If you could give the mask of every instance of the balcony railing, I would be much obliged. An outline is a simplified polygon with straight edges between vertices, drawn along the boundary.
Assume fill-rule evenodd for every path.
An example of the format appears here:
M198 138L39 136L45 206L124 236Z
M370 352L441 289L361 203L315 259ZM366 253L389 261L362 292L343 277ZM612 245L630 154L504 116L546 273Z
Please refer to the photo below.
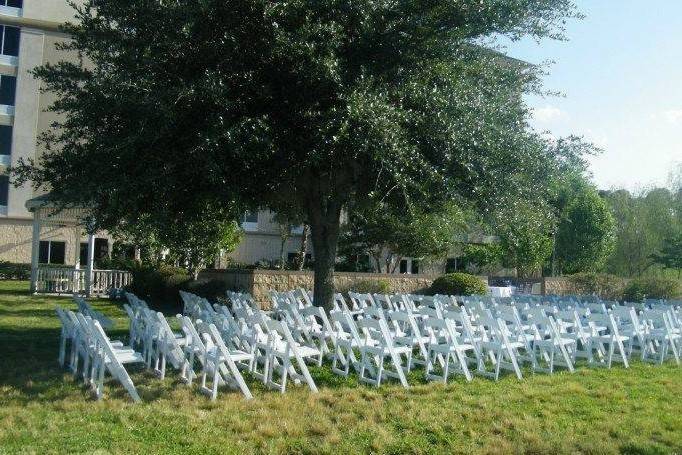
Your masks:
M94 270L89 293L87 287L87 270L61 267L40 266L37 273L36 292L50 294L88 294L94 296L105 296L110 295L111 291L115 289L120 289L132 283L132 275L129 271L111 270Z

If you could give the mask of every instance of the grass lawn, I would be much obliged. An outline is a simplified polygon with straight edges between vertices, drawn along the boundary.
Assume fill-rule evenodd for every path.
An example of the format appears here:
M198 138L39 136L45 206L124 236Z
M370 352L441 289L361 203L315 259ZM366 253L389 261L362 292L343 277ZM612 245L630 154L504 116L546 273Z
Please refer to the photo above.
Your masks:
M575 374L560 372L552 376L527 374L521 382L508 375L497 383L477 376L471 384L457 379L446 386L422 382L420 370L410 376L411 387L408 391L390 383L378 389L358 385L355 379L343 380L330 373L328 367L312 370L321 393L313 394L303 387L291 386L285 395L262 389L255 381L248 381L256 398L247 402L237 393L223 389L215 403L178 381L173 372L163 381L138 368L131 373L144 402L135 406L117 383L109 383L104 401L95 402L85 388L57 365L59 326L54 310L55 306L74 307L68 298L28 296L26 282L0 282L0 453L242 453L501 453L518 452L571 453L682 453L682 369L670 364L656 366L634 362L628 371L617 365L611 370L580 367ZM118 304L98 300L96 307L116 320L115 338L126 335L126 318Z

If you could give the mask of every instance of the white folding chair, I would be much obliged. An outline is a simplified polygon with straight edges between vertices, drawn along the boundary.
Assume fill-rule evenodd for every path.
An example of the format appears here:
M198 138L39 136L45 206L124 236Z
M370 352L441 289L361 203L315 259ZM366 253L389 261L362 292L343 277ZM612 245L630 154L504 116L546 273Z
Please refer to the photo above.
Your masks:
M415 316L405 311L395 310L386 313L387 326L391 332L392 337L397 346L407 346L414 350L416 348L421 357L412 355L411 364L416 364L425 365L428 357L426 346L429 341L429 337L421 334Z
M269 332L269 336L266 357L266 376L264 381L267 386L275 388L285 393L287 380L290 375L294 380L305 381L313 393L318 391L306 365L305 359L318 357L322 355L320 349L300 344L295 341L287 325L281 322L270 319L265 321ZM276 375L281 379L277 382Z
M357 327L351 313L346 311L332 311L330 315L332 325L334 332L335 345L332 366L332 371L337 374L347 377L349 374L351 366L358 372L360 371L360 362L354 352L363 344Z
M566 337L562 336L552 315L544 318L534 318L533 323L539 336L532 341L532 347L534 356L536 360L533 364L533 371L543 371L552 374L556 365L560 365L565 366L572 374L574 371L574 366L576 350L576 340L570 337ZM541 366L544 358L546 362L546 366ZM555 358L559 355L559 359Z
M215 325L209 323L207 332L203 333L203 338L205 347L202 364L202 374L201 391L210 396L211 400L216 400L219 385L226 384L238 389L242 392L246 399L251 399L253 397L240 372L237 366L237 362L248 362L252 361L253 357L251 353L235 350L228 349ZM207 385L207 381L210 375L212 384L210 388Z
M630 338L619 333L617 325L611 313L591 313L587 316L588 326L592 329L591 337L592 349L598 347L600 351L606 352L606 367L611 368L613 360L620 360L623 364L625 368L629 368L629 364L624 343L630 341Z
M101 326L107 329L113 328L113 321L109 318L98 311L93 309L91 305L81 297L75 296L74 295L73 299L77 305L79 310L82 314L100 322Z
M156 313L159 331L157 345L158 354L156 360L153 370L161 379L165 378L167 360L170 361L171 365L177 370L181 370L185 367L187 360L184 354L183 347L187 341L185 334L177 334L173 332L164 316L160 311Z
M98 399L101 399L103 395L103 381L106 369L116 380L120 382L136 403L141 400L133 382L124 366L125 364L143 363L144 361L140 353L130 349L115 349L110 342L98 320L92 320L93 331L97 340L96 348L97 352L97 361L96 365L97 377L95 384L95 392Z
M642 318L645 322L646 326L644 337L646 348L643 353L642 358L643 361L654 361L660 364L664 362L667 356L671 354L676 363L679 365L680 361L678 350L678 345L682 336L674 331L669 315L667 311L651 310L645 310L642 314Z
M360 347L361 359L359 380L372 384L379 387L384 376L397 378L405 388L409 387L404 371L409 371L411 366L412 347L396 345L389 331L385 320L381 319L365 318L357 321L358 328L362 333L364 338ZM388 357L394 369L386 368L385 362ZM405 366L401 360L401 355L406 357Z
M56 306L56 312L61 324L60 341L60 345L58 359L60 366L65 366L66 360L67 343L71 345L71 350L73 347L74 341L76 337L76 328L73 322L62 308Z
M439 380L446 383L451 371L463 374L468 381L472 381L472 376L468 366L469 360L467 356L468 351L474 352L474 346L470 344L460 343L458 334L453 321L449 319L443 319L429 318L424 321L424 325L429 335L429 341L427 349L427 362L425 370L425 377L429 380ZM436 363L438 363L442 369L442 375L435 374Z
M524 343L510 340L506 325L501 320L494 318L481 315L476 321L481 337L480 345L482 350L483 355L479 358L478 373L485 376L492 377L497 381L502 369L513 371L518 379L522 379L522 374L517 360L518 354L518 350L524 348ZM494 371L490 371L486 368L485 361L485 353L491 358L494 364Z

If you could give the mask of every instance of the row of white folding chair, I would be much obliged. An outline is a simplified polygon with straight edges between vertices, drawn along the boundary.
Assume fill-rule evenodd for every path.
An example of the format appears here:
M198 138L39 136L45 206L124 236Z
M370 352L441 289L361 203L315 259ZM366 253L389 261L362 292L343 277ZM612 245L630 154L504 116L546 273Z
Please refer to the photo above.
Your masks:
M492 344L503 356L503 363L499 367L509 366L519 377L521 373L517 365L525 361L529 362L534 372L538 371L553 372L555 365L561 365L574 372L575 348L575 341L569 337L562 336L557 323L552 316L548 315L539 307L525 309L533 314L533 318L523 318L517 308L512 305L499 305L490 309L484 309L479 305L472 305L471 310L471 322L475 332L480 332L484 342L487 338L492 338ZM499 377L499 372L494 350L488 349L488 357L493 358L493 362L496 366L495 377Z
M230 364L233 361L241 361L245 353L235 349L228 349L223 338L229 339L230 335L224 314L216 312L207 301L187 292L183 299L186 303L185 309L194 314L198 313L210 319L211 323L202 325L201 333L209 339L203 340L193 326L189 317L185 319L180 318L182 333L174 333L162 313L140 308L136 315L143 333L139 337L143 346L145 362L161 379L165 377L167 362L180 371L181 377L190 385L195 377L194 364L196 353L200 354L198 358L202 366L202 380L201 391L206 393L214 400L217 396L218 386L223 383L234 386L242 392L248 400L252 396L239 372L234 370ZM213 386L209 389L206 385L207 379L213 379ZM224 352L229 352L232 357L228 359ZM222 374L220 378L216 376L222 369ZM216 323L223 331L222 335L217 327Z
M317 392L317 388L306 365L306 360L313 360L316 365L320 363L323 355L320 349L312 344L308 343L299 335L296 340L286 321L277 321L273 319L266 313L260 310L254 312L246 322L255 342L254 360L252 374L263 381L266 386L285 392L288 378L292 378L296 383L305 382L312 391Z
M431 378L432 369L428 367L428 360L434 356L428 351L431 343L441 343L442 337L432 339L429 335L421 332L413 315L407 312L397 311L385 311L378 307L367 307L362 317L355 321L351 312L341 310L332 312L331 317L334 327L336 345L331 369L336 373L347 377L352 366L359 374L360 380L378 386L387 377L397 378L403 386L408 387L405 373L409 372L415 360L415 353L421 356L427 367L427 377ZM442 366L445 358L441 355L436 359ZM356 349L360 354L359 360L355 354Z
M191 385L197 375L194 364L199 363L201 370L201 381L200 390L214 401L217 397L219 385L227 385L241 391L245 398L249 399L253 397L237 365L241 365L246 369L250 369L254 358L253 353L240 350L228 345L217 327L213 324L207 324L199 320L196 326L188 316L177 315L184 335L185 341L183 348L185 361L182 366L180 373L184 381Z
M98 311L92 308L92 306L80 296L74 296L73 299L78 306L79 312L95 320L99 321L101 326L107 329L113 328L113 321L109 318Z
M105 333L99 321L83 314L57 308L57 313L63 327L60 348L60 362L63 366L66 360L65 354L67 342L71 344L70 369L74 375L78 376L79 363L81 367L81 376L91 388L98 399L102 399L104 376L107 371L122 384L134 401L141 401L133 382L123 365L127 364L144 362L141 354L117 341L111 341Z
M250 293L226 291L226 295L232 307L232 308L239 307L247 307L253 310L261 308Z
M639 317L643 324L644 350L643 348L642 360L663 363L669 356L673 358L678 365L680 364L680 349L682 349L682 335L671 310L667 309L662 311L654 309L649 309L642 312Z
M168 360L174 368L181 371L181 376L190 384L195 374L189 364L189 358L185 355L187 346L190 341L187 334L178 334L173 332L162 313L151 311L144 307L139 307L136 312L129 307L125 308L131 318L131 326L135 325L138 329L134 339L140 340L146 364L161 378L165 377ZM226 327L226 319L212 308L206 299L201 298L190 293L183 293L184 308L188 313L201 315L224 328ZM215 392L210 394L212 399L216 398L218 381L215 385ZM244 395L250 399L250 392ZM206 380L206 374L202 379ZM209 331L207 326L205 332ZM194 342L198 342L195 337Z
M633 338L621 335L612 314L601 306L587 307L583 309L574 309L560 310L550 305L539 305L523 310L523 318L531 323L536 320L547 318L558 321L556 325L561 338L570 339L575 343L569 346L575 351L571 353L571 358L582 357L587 359L589 363L597 365L604 365L610 368L614 359L621 361L627 369L628 365L628 353L631 349L625 350L626 342L630 346Z
M227 307L217 307L219 311L211 315L215 323L217 318L228 322L221 325L214 324L219 332L226 333L225 327L230 326L237 330L230 330L227 336L223 335L223 339L229 338L235 349L241 349L253 356L249 368L253 375L263 381L265 385L285 392L287 380L290 376L297 382L305 381L311 390L318 391L304 361L315 358L315 363L321 364L323 355L322 348L316 346L311 340L315 339L315 333L326 346L326 332L331 329L327 321L327 328L312 333L308 330L311 326L306 324L304 318L315 318L322 309L310 306L300 311L297 304L281 303L289 306L290 325L297 327L295 340L288 323L272 320L266 312L251 308L247 311L241 306L233 308L234 316ZM294 316L299 322L292 322ZM211 314L206 311L205 316ZM283 306L282 311L287 310Z

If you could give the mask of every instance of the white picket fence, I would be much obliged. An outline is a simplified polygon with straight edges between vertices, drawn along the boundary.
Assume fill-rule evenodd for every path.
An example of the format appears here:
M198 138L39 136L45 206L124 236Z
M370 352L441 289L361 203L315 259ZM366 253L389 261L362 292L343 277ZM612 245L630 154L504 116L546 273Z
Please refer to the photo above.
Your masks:
M86 278L87 270L71 268L42 266L38 268L36 287L36 293L55 294L87 294L86 283ZM90 295L97 296L104 296L108 295L112 289L120 289L132 283L132 275L129 271L111 270L94 270L91 286Z

